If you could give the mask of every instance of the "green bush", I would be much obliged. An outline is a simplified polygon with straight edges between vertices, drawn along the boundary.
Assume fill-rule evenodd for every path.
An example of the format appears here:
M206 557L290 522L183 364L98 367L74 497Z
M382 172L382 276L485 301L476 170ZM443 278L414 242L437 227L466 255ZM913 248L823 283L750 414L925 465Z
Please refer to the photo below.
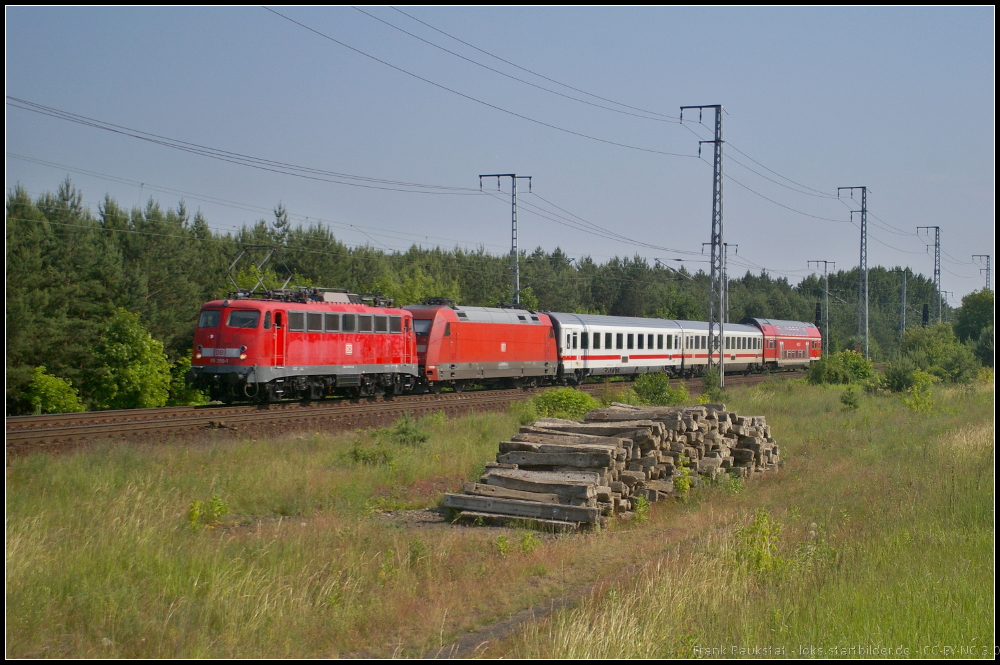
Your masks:
M424 443L429 439L430 435L423 431L409 412L406 412L402 418L400 418L392 428L377 430L376 434L382 439L394 444L410 447L418 447Z
M537 415L541 417L552 417L579 420L589 411L600 407L600 403L587 393L571 388L557 388L540 393L532 399Z
M187 357L182 357L171 366L171 376L167 406L187 406L204 405L208 403L208 396L203 392L187 384L186 375L191 366L191 359Z
M94 358L99 369L92 381L95 406L99 409L121 409L159 407L167 403L171 381L171 367L164 352L162 343L152 337L142 324L138 315L123 308L118 308L105 327L94 353Z
M835 354L832 354L813 363L809 368L807 377L810 383L817 384L839 384L862 383L875 377L876 373L872 362L864 357L861 353L851 350L845 350Z
M638 375L633 386L633 390L643 403L647 405L677 405L686 403L689 399L689 395L683 382L676 388L671 388L668 375L664 373L652 373Z
M908 357L904 356L887 364L882 382L884 387L893 392L904 392L910 388L913 384L913 375L918 369L916 364Z
M956 336L950 323L942 323L932 326L909 328L904 335L904 351L919 369L935 376L940 380L956 383L968 383L975 379L980 365L969 346L961 343Z
M32 378L26 394L27 399L35 413L59 413L82 412L87 410L70 382L59 377L48 374L44 366L37 366L32 371Z
M840 400L844 410L857 410L860 406L860 401L853 387L848 387L841 395Z

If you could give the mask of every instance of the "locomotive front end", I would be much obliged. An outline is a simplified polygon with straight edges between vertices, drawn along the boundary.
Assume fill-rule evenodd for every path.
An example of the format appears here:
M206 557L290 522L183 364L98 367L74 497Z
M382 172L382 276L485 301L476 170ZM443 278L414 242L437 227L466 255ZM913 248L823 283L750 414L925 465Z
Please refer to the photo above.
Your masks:
M258 386L257 372L261 352L262 339L259 331L263 322L270 329L270 321L264 320L271 312L264 313L256 302L242 300L233 302L225 300L206 303L201 310L195 335L191 369L188 374L189 381L194 387L206 391L212 400L228 402L256 397Z

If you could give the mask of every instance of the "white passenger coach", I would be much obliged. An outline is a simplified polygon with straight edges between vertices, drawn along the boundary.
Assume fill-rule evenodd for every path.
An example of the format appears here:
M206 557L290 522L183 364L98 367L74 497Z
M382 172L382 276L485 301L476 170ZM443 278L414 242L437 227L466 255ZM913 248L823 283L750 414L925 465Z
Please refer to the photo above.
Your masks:
M707 322L548 312L556 329L562 376L578 381L594 376L665 372L673 376L689 376L702 372L708 361L708 326ZM758 327L728 323L724 325L725 341L725 361L727 371L746 371L763 366L763 335Z

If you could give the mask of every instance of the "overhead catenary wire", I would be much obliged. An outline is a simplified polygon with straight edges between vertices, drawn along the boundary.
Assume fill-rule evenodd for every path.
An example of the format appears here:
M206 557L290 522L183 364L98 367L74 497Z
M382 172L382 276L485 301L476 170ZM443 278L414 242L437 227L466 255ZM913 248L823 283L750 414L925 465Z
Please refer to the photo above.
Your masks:
M675 121L679 121L679 117L640 108L597 95L561 82L516 64L499 56L488 52L483 49L452 35L395 7L390 8L425 26L462 44L513 67L555 84L591 97L626 108Z
M7 95L6 102L8 106L126 136L170 148L222 161L276 173L325 182L366 188L410 193L473 196L482 196L481 192L475 188L415 183L348 174L267 159L193 143L123 126L58 109ZM359 182L348 182L344 180L356 180Z
M631 150L676 157L689 158L695 158L695 155L672 152L628 144L598 137L562 127L521 114L477 98L441 84L397 66L345 43L312 27L278 12L268 7L263 7L268 11L323 38L342 46L358 54L412 77L453 94L482 105L523 120L561 132L594 141Z
M678 119L670 119L662 117L656 117L618 109L581 99L550 89L511 75L450 50L423 38L372 14L356 6L352 6L352 8L365 15L413 38L465 61L505 77L540 90L574 101L594 107L638 118L660 122L678 123Z

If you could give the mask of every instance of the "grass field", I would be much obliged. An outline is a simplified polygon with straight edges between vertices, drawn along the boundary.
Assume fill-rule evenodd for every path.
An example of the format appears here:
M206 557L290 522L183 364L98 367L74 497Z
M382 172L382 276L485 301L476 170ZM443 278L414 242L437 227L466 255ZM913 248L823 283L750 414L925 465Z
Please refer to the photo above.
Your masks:
M857 411L842 410L839 389L777 383L731 393L730 409L766 416L788 462L783 472L745 486L711 488L686 502L655 503L646 520L580 536L553 536L525 531L410 525L385 518L384 511L435 507L444 493L475 477L518 423L518 414L488 414L452 420L432 416L385 432L350 435L310 434L260 441L207 440L170 446L109 446L57 457L38 455L12 460L6 471L7 657L315 657L345 655L412 656L432 652L468 632L548 600L596 587L576 608L558 613L482 650L483 656L546 657L635 657L690 656L733 646L798 656L801 648L824 649L906 647L911 655L947 655L918 650L961 647L975 656L993 644L993 383L968 389L937 389L931 414L912 412L896 397L863 397Z

